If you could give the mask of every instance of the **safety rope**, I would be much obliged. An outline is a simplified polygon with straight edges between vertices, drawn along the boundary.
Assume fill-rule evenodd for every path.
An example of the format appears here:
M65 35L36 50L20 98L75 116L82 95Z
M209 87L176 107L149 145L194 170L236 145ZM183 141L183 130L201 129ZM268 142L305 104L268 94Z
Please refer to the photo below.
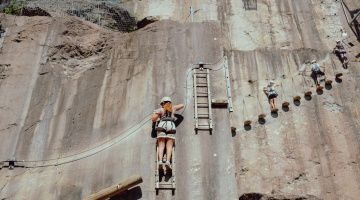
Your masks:
M118 136L110 139L99 145L81 152L66 156L59 158L48 159L40 160L14 160L18 163L23 163L25 168L35 168L44 167L57 166L77 161L91 156L110 148L123 140L128 138L135 133L150 121L150 117L153 113L150 113L141 120L134 125L125 130ZM181 113L182 115L185 111L188 103L187 93L188 95L188 78L192 71L196 68L191 66L195 65L191 63L188 67L185 83L185 102L183 111ZM214 65L221 61L223 57L221 59L210 65ZM223 66L214 70L220 70ZM7 162L6 160L1 162Z
M134 125L130 127L122 132L117 136L106 141L99 145L81 152L58 158L47 159L41 160L14 160L18 163L23 163L25 168L35 168L44 167L57 166L77 161L91 156L110 148L116 144L128 138L134 134L146 124L150 121L150 117L153 113L150 113L147 115ZM186 73L185 87L185 96L184 109L180 114L182 115L185 111L189 103L188 93L189 85L188 81L190 73L197 67L192 67L197 64L190 64ZM213 66L219 64L226 56L219 58L215 63L207 64ZM220 70L224 68L224 64L222 64L221 67L214 69L208 68L214 72ZM6 160L1 162L7 162Z

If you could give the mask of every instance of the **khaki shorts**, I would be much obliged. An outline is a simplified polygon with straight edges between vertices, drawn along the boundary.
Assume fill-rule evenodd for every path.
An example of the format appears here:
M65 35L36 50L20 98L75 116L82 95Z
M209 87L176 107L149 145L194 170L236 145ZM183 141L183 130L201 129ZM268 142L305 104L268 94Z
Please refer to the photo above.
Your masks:
M157 128L156 127L157 133L157 138L167 138L176 140L175 139L176 127L173 121L160 121Z

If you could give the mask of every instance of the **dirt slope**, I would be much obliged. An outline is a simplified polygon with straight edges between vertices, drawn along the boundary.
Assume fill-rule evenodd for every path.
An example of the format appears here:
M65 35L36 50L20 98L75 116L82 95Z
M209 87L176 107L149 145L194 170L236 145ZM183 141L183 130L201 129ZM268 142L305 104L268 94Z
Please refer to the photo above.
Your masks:
M129 1L124 3L136 13L144 15L161 15L162 20L132 33L125 34L115 33L75 18L19 17L5 16L1 20L7 29L0 56L0 160L14 158L30 168L0 169L0 199L80 199L93 192L116 183L133 174L140 174L145 181L120 199L357 199L360 194L360 183L359 90L359 63L352 61L350 69L344 70L335 56L330 53L335 39L341 39L340 28L346 30L351 37L343 42L353 42L355 46L349 47L351 60L355 61L360 46L346 26L340 3L329 0L320 2L308 1L258 1L257 10L244 10L242 1L235 0L201 1ZM167 191L163 191L156 197L154 187L155 141L150 137L151 123L147 120L163 95L169 95L177 102L185 103L184 122L179 126L176 147L177 167L177 189L174 197ZM229 113L227 109L214 109L215 130L212 135L205 133L194 134L191 66L200 61L214 63L211 77L213 98L227 98L223 67L227 60L230 72L232 99L235 112ZM291 101L293 96L302 94L309 89L313 91L312 100L306 101L303 97L300 106L291 105L288 112L281 110L277 116L270 116L267 100L262 90L269 79L274 79L280 84L278 102ZM327 76L332 80L337 72L345 73L343 83L334 82L332 88L325 89L322 95L316 94L309 73L309 65L304 63L315 58L325 67ZM189 4L200 10L194 16L194 22L190 23L187 16ZM257 115L267 113L266 124L257 123ZM244 130L243 121L250 119L254 122L250 130ZM360 7L356 1L347 1L354 10ZM236 127L236 133L231 133L230 127Z

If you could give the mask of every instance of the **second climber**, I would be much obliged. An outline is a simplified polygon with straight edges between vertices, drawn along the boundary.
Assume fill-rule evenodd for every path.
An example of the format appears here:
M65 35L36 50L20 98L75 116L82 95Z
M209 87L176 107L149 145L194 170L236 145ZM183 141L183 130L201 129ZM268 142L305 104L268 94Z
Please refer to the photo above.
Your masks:
M336 43L336 45L334 49L333 48L333 53L338 57L342 64L345 69L347 69L349 65L349 61L347 57L347 52L344 46L342 45L340 40L337 40Z
M275 89L276 86L278 86L275 82L271 80L267 86L268 87L264 87L264 89L263 89L268 98L269 103L271 108L271 112L276 112L279 110L276 107L275 100L278 95L278 94Z
M321 66L318 64L316 60L312 60L311 63L311 76L314 81L316 85L317 89L321 89L320 83L318 79L319 77L324 76L325 76L325 73L321 70Z

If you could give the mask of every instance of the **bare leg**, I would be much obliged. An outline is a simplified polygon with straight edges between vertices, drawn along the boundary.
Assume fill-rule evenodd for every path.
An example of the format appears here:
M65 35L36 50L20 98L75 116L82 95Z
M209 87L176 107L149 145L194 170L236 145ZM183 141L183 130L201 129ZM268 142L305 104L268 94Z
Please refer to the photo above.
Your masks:
M169 161L170 163L171 158L173 145L174 141L173 139L167 139L166 146L166 151L167 161Z
M162 159L164 155L165 142L165 138L159 138L158 141L158 157L159 161L162 161Z
M273 109L275 109L276 108L275 99L274 97L272 100Z
M270 109L272 110L273 109L272 100L270 98L268 101L270 105Z
M317 73L316 72L312 72L311 77L312 77L314 81L316 86L318 87L319 86L318 81Z
M270 99L269 101L271 109L272 111L274 108L274 99Z

